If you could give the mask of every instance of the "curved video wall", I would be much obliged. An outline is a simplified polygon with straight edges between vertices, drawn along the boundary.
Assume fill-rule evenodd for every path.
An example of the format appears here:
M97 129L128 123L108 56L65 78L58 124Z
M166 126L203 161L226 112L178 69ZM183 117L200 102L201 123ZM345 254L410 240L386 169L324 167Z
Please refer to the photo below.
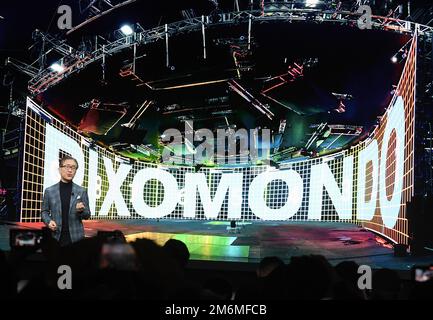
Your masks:
M58 162L60 156L67 153L77 159L79 166L74 182L88 189L90 210L94 219L126 219L137 218L251 220L336 221L358 223L387 237L395 242L408 244L408 222L406 216L406 203L413 197L414 175L414 112L416 49L416 37L414 37L401 78L390 104L378 125L366 140L357 145L338 153L308 160L281 164L279 168L259 166L228 168L201 168L158 165L127 159L90 143L90 141L42 109L29 98L27 102L21 209L21 222L39 222L43 192L46 188L59 181Z

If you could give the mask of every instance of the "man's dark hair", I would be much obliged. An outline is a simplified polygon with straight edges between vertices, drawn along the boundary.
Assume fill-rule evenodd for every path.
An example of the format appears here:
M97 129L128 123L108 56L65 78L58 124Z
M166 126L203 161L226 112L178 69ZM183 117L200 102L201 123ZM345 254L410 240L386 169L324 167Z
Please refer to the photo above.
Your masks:
M63 156L59 161L59 165L61 168L66 160L71 160L75 161L75 162L78 169L78 163L76 159L70 156L66 155L67 156Z

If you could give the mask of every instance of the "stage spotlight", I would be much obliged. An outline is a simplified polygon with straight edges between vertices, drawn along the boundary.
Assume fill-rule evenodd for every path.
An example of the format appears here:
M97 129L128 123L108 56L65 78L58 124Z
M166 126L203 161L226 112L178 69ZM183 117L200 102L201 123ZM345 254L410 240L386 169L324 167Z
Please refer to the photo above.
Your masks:
M132 30L131 26L127 25L123 25L120 29L122 33L126 36L128 36L132 34L133 32L133 28Z
M316 6L319 2L319 0L306 0L306 7L316 7Z
M404 61L407 58L408 54L409 48L412 42L412 40L409 40L406 44L395 53L391 58L392 63L400 63Z
M395 54L395 55L391 57L391 62L394 63L400 63L405 60L407 56L407 52L406 51L400 50L400 51Z
M64 71L64 67L61 64L57 63L53 63L50 67L50 69L54 71L59 73L63 71Z

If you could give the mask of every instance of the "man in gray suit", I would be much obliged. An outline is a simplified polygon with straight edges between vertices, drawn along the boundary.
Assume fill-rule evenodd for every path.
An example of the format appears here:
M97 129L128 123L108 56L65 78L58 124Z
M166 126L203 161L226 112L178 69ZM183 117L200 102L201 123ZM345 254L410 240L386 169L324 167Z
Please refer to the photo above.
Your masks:
M65 156L60 161L60 166L59 170L61 178L59 182L47 188L44 193L41 216L42 220L52 232L53 237L59 242L62 247L78 241L84 238L84 228L81 220L90 218L89 201L87 191L82 187L72 182L78 168L78 162L73 157Z

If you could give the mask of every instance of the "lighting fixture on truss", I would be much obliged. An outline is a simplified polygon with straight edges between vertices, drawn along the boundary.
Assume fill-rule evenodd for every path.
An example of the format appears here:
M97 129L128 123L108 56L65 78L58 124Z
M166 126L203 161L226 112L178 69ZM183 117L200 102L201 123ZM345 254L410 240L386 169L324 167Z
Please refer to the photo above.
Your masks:
M300 61L296 61L288 65L287 72L268 78L264 79L264 85L261 94L263 95L270 91L287 83L296 81L298 79L304 77L304 70L307 68L311 68L317 65L319 59L315 58L307 58ZM288 60L286 58L285 62Z
M412 42L412 39L410 39L407 43L396 52L391 58L391 62L394 63L400 63L405 60L408 55L409 49Z
M129 122L121 124L122 127L132 128L135 127L137 121L149 107L153 102L154 101L151 101L145 100L140 107L132 117Z
M254 107L271 120L273 119L274 115L267 105L265 105L262 103L257 99L237 82L234 80L232 80L228 82L230 90L231 89L237 93Z
M353 98L353 96L349 94L331 93L338 99L338 103L337 107L332 111L336 111L338 113L342 113L346 112L346 107L343 101L348 100L352 100Z

